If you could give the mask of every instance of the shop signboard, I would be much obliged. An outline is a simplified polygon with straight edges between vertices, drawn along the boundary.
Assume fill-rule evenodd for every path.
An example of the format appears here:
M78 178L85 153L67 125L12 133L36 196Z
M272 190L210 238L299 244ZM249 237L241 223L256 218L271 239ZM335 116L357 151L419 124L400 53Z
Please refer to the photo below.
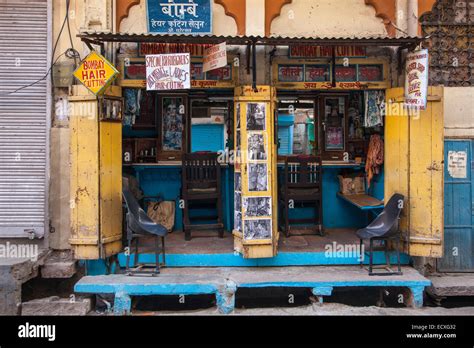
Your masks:
M355 90L366 89L384 89L390 87L388 63L388 59L380 59L352 58L348 65L343 57L336 60L335 73L336 84L332 82L332 66L327 59L311 59L307 60L301 59L285 59L276 61L273 65L272 69L273 83L278 88L292 90L304 90L323 89L327 90L340 89L351 89Z
M229 62L226 66L205 72L203 70L203 66L202 59L198 58L191 58L190 71L190 80L191 88L209 89L224 88L234 88L235 86L237 73L236 72L236 68ZM146 86L146 65L145 58L126 58L121 60L118 84L122 87L145 88Z
M412 52L408 54L406 59L405 82L405 106L409 108L419 108L423 110L426 109L428 88L428 75L429 57L427 48L419 51Z
M300 82L304 81L304 65L279 65L278 68L278 80L284 82Z
M104 57L93 50L81 63L78 68L74 71L73 75L91 92L96 95L101 94L112 82L117 75L119 71Z
M146 55L157 54L182 53L189 53L193 57L202 57L206 49L212 46L212 44L181 43L170 43L148 42L139 43L138 57L145 57Z
M226 43L224 42L217 45L212 46L206 49L204 54L203 61L203 71L205 72L209 71L226 66L227 64L227 54Z
M316 58L331 58L333 54L333 46L306 45L290 45L288 55L289 53L289 58L294 58L299 59L303 58L307 59ZM345 57L348 58L361 58L366 56L366 51L365 47L359 46L335 46L335 53L336 57L341 58Z
M212 34L212 7L211 0L147 0L147 15L148 31L152 33L173 34Z
M189 53L179 53L177 54L169 54L149 55L145 57L146 67L146 87L147 91L168 90L190 89L191 85L190 65L191 61Z

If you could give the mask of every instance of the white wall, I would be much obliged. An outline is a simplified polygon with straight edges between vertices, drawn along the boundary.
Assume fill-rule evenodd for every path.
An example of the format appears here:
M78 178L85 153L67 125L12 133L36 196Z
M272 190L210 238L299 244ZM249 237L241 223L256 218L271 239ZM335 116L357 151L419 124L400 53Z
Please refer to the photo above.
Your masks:
M280 16L273 20L271 27L271 35L290 36L340 37L357 35L360 36L377 36L386 35L386 29L380 18L375 17L375 11L373 7L365 4L364 0L294 0L291 4L283 6Z
M445 87L444 92L444 107L445 137L474 137L474 87Z

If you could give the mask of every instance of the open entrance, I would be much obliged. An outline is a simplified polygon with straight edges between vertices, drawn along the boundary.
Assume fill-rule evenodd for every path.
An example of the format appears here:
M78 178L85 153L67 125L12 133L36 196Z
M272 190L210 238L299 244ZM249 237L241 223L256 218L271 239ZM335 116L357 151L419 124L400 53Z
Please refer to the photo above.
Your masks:
M442 209L438 187L442 176L437 169L442 160L442 89L429 88L428 107L415 118L404 113L403 88L392 88L390 61L382 47L391 46L413 49L419 38L341 40L256 38L225 38L229 46L247 46L247 50L234 50L247 57L246 72L242 64L244 60L230 58L226 67L203 73L202 62L193 58L190 69L192 77L190 90L168 92L147 92L144 88L144 58L139 56L121 64L120 86L111 86L115 98L123 98L123 122L100 113L116 110L114 99L107 96L97 98L76 88L72 102L100 105L99 117L89 119L73 116L71 122L72 173L71 186L75 204L72 208L72 243L79 258L97 259L120 253L119 261L124 259L120 218L122 212L121 191L122 173L126 187L133 191L145 210L158 211L172 232L167 236L168 246L173 252L166 262L168 266L226 266L334 264L358 264L360 254L350 250L359 243L354 233L357 228L365 226L383 206L382 200L400 192L407 199L400 223L405 250L411 255L439 257L441 253ZM347 61L332 48L332 56L283 59L277 54L271 64L270 83L257 86L256 45L287 47L299 44L339 46L355 45L375 48ZM283 185L281 174L287 175L288 157L317 156L321 164L312 168L319 185L310 195L321 195L317 209L304 202L285 211L289 204L279 205ZM99 42L158 43L166 45L171 43L205 45L220 43L223 39L213 36L197 38L166 36L103 34L84 34L81 38L91 47ZM203 170L185 170L189 154L207 155L219 151L219 168L190 188L192 195L205 195L201 203L184 204L183 185ZM299 237L280 228L293 216L301 222L321 225L324 231L303 231ZM247 162L237 163L230 152L239 149L245 154ZM246 74L252 77L252 84L239 83L238 76ZM368 150L370 139L380 139L373 152ZM195 229L189 234L181 232L196 220ZM118 142L123 142L122 153L117 155ZM235 199L240 183L242 199ZM433 202L427 211L422 201ZM385 105L387 118L380 116ZM243 230L237 230L240 218ZM205 224L216 225L206 230ZM369 158L373 164L366 166ZM319 215L316 222L312 216Z
M235 127L233 91L202 91L184 94L148 92L135 88L124 88L125 118L123 129L123 167L124 183L132 190L144 209L153 217L153 210L161 201L168 202L171 233L167 237L167 266L188 266L197 263L204 266L233 265L253 265L234 253L233 230L235 226L234 165L231 151L236 145L233 131ZM284 184L282 176L285 170L285 160L290 157L315 155L322 158L322 204L320 212L311 202L294 202L287 217L282 206L278 206L279 230L286 219L299 221L292 227L291 236L281 232L278 244L279 260L273 261L282 265L307 264L357 264L360 256L359 241L355 233L357 229L366 226L381 209L384 192L383 166L372 176L369 188L366 180L365 165L371 136L376 135L383 139L383 121L381 117L369 121L365 111L367 103L384 102L384 91L341 91L336 92L316 91L310 94L304 91L278 91L276 106L276 136L278 183L277 196L281 195ZM222 206L218 207L211 201L202 201L191 204L185 214L182 204L182 160L185 153L208 153L218 153L221 170L220 178ZM222 209L224 228L223 238L219 237L217 230L210 228L193 232L189 241L184 234L184 215L188 213L192 224L207 224L217 221L219 208ZM144 259L153 259L153 238L143 238L140 246ZM320 222L325 230L323 236L315 232L313 217ZM375 259L383 260L381 252ZM292 258L296 255L300 255L300 260Z

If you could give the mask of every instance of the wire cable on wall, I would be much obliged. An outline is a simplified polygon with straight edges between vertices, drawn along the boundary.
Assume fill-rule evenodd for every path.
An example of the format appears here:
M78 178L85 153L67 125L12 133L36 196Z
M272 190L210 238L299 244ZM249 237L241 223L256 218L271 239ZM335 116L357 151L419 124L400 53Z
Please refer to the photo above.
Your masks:
M74 59L74 67L77 68L77 59L81 60L80 54L74 47L69 22L69 10L70 0L66 0L66 12L61 28L54 44L52 53L51 58L51 63L49 68L45 75L39 79L27 85L22 86L10 92L0 94L0 96L6 95L10 95L18 92L29 87L33 86L46 79L49 74L51 75L51 83L54 88L53 72L52 68L56 65L58 61L63 55L70 59ZM61 36L63 31L66 24L68 24L69 39L70 41L71 47L67 49L62 53L54 60L55 53Z

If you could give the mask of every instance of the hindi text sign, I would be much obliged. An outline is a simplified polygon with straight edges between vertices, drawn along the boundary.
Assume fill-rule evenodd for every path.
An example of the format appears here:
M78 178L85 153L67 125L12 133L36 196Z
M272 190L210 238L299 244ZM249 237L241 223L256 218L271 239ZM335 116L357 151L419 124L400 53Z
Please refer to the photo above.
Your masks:
M147 13L148 31L156 33L179 34L212 34L212 9L211 0L147 0Z
M163 90L190 89L190 53L177 53L175 54L147 55L145 59L146 65L146 86L148 91Z
M74 71L73 75L90 91L96 95L101 94L112 82L118 73L114 66L105 58L97 52L93 51L81 62L79 67Z
M405 106L409 108L416 108L425 109L427 101L428 85L428 66L429 68L428 52L427 48L419 51L412 52L408 54L406 59L405 84Z
M212 46L206 49L203 58L203 72L205 72L226 66L227 64L227 57L226 42L216 45Z

